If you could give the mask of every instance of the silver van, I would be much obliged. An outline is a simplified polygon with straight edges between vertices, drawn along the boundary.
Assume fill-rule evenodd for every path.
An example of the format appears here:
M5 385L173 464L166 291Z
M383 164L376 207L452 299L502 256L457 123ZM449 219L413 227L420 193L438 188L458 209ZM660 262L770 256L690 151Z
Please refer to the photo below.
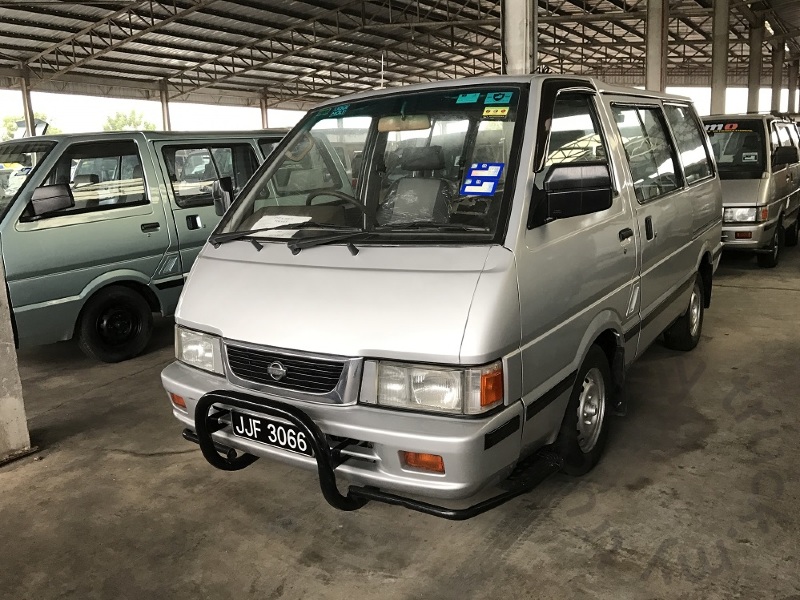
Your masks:
M598 462L605 443L610 414L624 412L622 387L627 369L661 333L668 347L688 352L698 344L721 251L721 191L708 139L689 99L608 85L585 77L533 75L466 79L364 93L326 103L311 111L283 141L230 208L195 262L176 313L176 361L162 372L162 381L185 438L198 443L205 458L218 469L239 470L262 456L317 471L323 495L335 507L351 511L374 499L453 519L472 517L524 491L554 471L584 474ZM505 490L467 507L449 508L435 503L467 500L495 483ZM357 171L343 165L332 141L346 131ZM340 476L353 484L345 494L336 485Z
M109 362L123 361L142 352L151 336L153 313L173 314L185 277L204 242L219 220L211 192L219 187L218 196L239 191L286 132L280 129L256 132L173 133L129 132L25 138L0 144L0 162L15 168L0 188L0 254L4 263L16 335L19 347L55 342L77 337L81 348L92 357Z
M714 115L702 118L715 155L722 187L724 209L722 238L725 250L748 250L757 252L758 264L762 267L775 267L778 263L783 246L797 246L800 229L800 139L795 123L783 117L767 114L742 114L738 115Z

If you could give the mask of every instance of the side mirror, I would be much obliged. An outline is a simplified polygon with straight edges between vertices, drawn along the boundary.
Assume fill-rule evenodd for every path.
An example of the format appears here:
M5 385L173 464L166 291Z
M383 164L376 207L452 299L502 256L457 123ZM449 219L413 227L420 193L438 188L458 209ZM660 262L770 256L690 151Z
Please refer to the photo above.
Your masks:
M798 148L791 146L790 147L780 146L774 151L772 160L774 166L792 164L800 162L800 153L798 152Z
M233 199L233 185L232 178L228 176L214 181L211 192L216 215L221 216L225 213L232 203Z
M31 199L31 204L34 216L39 217L61 210L74 207L75 203L72 192L69 186L65 184L57 184L38 187L33 191Z
M608 166L605 162L599 163L565 163L553 165L546 175L543 186L546 206L544 222L597 212L610 208L612 204L612 184Z

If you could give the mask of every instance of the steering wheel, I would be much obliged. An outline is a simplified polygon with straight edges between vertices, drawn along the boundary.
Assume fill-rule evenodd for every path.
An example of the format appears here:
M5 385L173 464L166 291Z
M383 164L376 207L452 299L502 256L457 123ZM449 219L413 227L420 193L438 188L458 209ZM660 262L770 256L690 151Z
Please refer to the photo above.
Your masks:
M333 196L354 206L359 209L362 213L366 214L366 207L354 197L346 193L335 190L317 190L310 193L307 197L305 203L309 207L313 199L319 196L325 196L323 195Z

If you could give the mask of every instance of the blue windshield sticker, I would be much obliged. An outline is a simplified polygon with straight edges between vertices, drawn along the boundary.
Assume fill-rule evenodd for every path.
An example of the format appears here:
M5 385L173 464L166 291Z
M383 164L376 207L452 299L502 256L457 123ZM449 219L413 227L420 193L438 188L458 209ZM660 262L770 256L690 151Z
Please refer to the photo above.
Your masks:
M498 179L476 179L468 177L464 182L459 193L462 195L493 196L498 184Z
M468 178L499 179L504 169L504 163L472 163L467 175Z
M507 105L511 103L513 95L513 92L488 92L484 104L486 105L499 104L503 104Z
M466 104L477 103L480 99L481 93L464 93L466 94L461 94L457 97L456 104Z
M333 109L330 114L330 117L340 117L344 116L347 112L350 104L343 104L345 105L340 105L334 108Z

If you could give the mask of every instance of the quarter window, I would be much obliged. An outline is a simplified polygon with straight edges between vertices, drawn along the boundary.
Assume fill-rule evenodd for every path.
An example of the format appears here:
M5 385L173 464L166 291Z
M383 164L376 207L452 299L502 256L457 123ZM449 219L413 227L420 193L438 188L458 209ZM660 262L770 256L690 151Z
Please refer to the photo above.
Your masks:
M613 106L612 109L623 144L633 180L633 185L638 202L647 202L680 188L676 154L668 139L661 111L658 107L645 107Z
M75 200L75 206L46 216L50 217L77 212L112 209L130 205L145 204L149 202L145 185L142 164L136 144L132 141L116 141L112 142L79 144L72 145L61 157L48 175L45 185L66 184L70 186Z
M162 153L169 176L176 204L183 208L213 205L211 192L214 181L224 177L231 177L235 195L242 188L257 169L258 163L252 147L248 144L221 145L165 146Z
M702 131L690 107L677 105L665 105L664 109L667 119L672 130L681 159L687 184L691 184L710 176L713 172L711 162L707 152Z

